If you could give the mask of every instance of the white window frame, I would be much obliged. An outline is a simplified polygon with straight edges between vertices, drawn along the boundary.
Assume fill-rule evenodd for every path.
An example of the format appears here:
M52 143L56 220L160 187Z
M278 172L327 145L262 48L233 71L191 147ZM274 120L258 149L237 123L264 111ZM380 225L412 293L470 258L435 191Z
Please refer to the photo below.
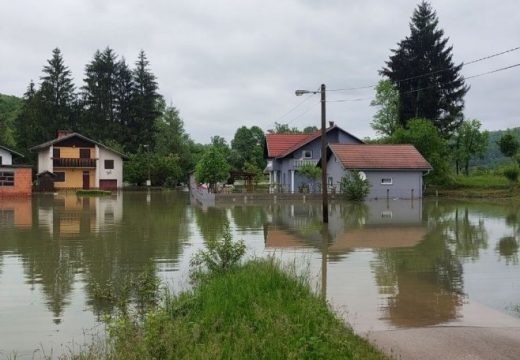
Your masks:
M381 185L390 186L388 185L393 185L393 179L392 177L389 177L385 178L381 178ZM384 180L389 180L389 182L387 181Z
M302 159L312 159L313 157L312 150L302 150ZM306 156L306 154L309 154L309 156Z

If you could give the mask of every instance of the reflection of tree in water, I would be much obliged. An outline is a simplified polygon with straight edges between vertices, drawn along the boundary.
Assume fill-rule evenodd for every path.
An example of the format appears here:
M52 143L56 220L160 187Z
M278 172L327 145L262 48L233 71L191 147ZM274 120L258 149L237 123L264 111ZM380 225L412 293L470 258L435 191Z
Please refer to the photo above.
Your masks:
M468 207L466 206L461 217L458 206L455 210L454 221L447 221L447 231L446 235L449 239L450 244L455 246L455 255L464 258L469 258L474 261L479 258L480 249L486 249L488 245L487 241L488 237L484 222L481 218L476 224L470 220Z
M503 257L508 265L511 264L516 265L519 263L518 254L519 245L516 238L512 236L501 237L497 245L496 250L502 258Z
M347 229L352 228L358 228L363 226L366 222L370 215L370 211L368 206L362 202L343 202L336 205L339 209L339 213L343 219L344 224Z
M255 229L261 228L266 221L266 215L264 207L258 206L247 206L235 206L231 208L231 213L233 217L235 223L238 229L242 230L246 230Z
M110 310L98 297L94 290L100 285L123 283L128 279L135 278L149 267L150 261L161 264L153 268L155 272L159 266L173 266L178 261L188 232L186 217L186 194L152 194L150 207L145 205L145 193L124 193L122 223L117 224L108 231L95 232L91 226L82 226L82 220L88 212L90 221L96 219L91 214L95 209L89 207L74 209L73 220L79 219L77 234L69 234L67 238L59 236L57 223L62 216L67 217L72 213L65 209L61 200L54 202L52 197L35 197L35 204L33 208L33 227L28 229L14 229L9 232L2 232L2 241L0 241L0 253L13 252L19 254L23 264L27 282L33 287L40 285L49 310L53 312L56 323L60 320L78 276L84 281L87 301L97 315ZM49 213L54 213L53 223L47 224L47 219L38 217L39 212ZM49 230L55 231L52 236ZM55 210L59 207L59 215Z
M150 205L143 206L145 194L139 193L135 194L129 193L124 197L123 210L123 220L121 226L115 227L115 232L101 233L97 236L89 238L83 246L83 254L85 267L84 274L88 302L93 308L97 315L111 310L111 304L100 300L95 291L96 287L103 286L107 284L125 284L151 268L155 273L161 265L170 267L175 266L183 249L183 245L188 235L188 231L186 215L186 200L183 194L171 193L173 194L152 193ZM150 265L157 262L158 266ZM119 291L116 285L115 292Z
M195 207L193 211L195 218L196 223L202 236L205 241L214 241L222 238L226 227L229 226L229 220L227 214L227 209L223 208L212 207L208 207L205 211L199 207Z

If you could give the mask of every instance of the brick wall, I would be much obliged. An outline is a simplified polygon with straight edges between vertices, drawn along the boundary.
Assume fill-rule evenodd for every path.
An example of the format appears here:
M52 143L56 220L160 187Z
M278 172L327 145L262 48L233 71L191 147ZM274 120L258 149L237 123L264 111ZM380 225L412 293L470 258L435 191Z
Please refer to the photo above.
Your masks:
M0 168L4 171L12 171L15 173L14 186L0 186L0 196L30 196L32 192L32 168Z

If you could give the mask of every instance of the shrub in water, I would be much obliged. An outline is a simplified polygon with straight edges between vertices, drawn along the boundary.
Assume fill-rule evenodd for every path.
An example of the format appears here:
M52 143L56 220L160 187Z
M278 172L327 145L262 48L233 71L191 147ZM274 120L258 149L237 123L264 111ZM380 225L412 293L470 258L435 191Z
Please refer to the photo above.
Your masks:
M515 166L510 166L512 167L508 167L503 170L503 174L509 181L513 182L517 182L520 174L520 172L519 168Z
M237 264L245 253L246 248L243 241L233 241L229 226L226 226L222 239L208 241L206 248L197 252L191 260L191 265L193 268L195 277L199 274L201 274L204 269L211 273L219 272L223 272L231 268Z
M348 200L359 201L363 201L369 193L370 185L367 179L362 179L358 171L349 171L346 175L342 177L340 185L341 191L346 196Z

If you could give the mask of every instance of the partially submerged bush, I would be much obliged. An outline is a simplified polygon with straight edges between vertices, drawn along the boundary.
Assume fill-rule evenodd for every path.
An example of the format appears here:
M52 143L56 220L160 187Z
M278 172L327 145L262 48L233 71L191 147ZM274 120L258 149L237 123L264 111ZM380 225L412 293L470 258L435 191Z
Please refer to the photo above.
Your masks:
M194 276L200 275L205 270L211 273L223 272L238 264L245 253L246 247L243 240L237 241L233 241L229 226L226 226L222 239L218 240L211 240L207 242L206 249L200 250L197 252L191 260L191 264Z
M518 177L519 179L520 172L519 168L515 166L510 166L512 167L508 167L503 170L503 175L510 181L514 183L518 182Z
M370 185L367 179L363 179L358 171L350 171L342 177L340 184L341 192L345 195L348 200L359 201L363 201L368 195L370 189Z

